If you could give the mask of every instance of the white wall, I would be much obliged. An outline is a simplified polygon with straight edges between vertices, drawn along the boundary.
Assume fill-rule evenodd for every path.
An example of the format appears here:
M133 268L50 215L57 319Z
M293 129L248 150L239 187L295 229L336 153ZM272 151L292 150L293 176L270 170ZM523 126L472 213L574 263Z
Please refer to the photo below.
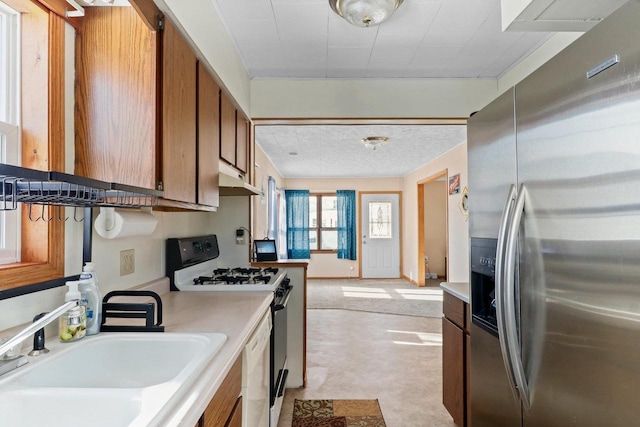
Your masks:
M392 118L453 118L468 117L470 113L481 108L497 96L497 81L493 79L373 79L348 80L328 79L322 80L272 79L252 79L251 84L251 110L253 118Z
M403 237L403 274L412 281L417 281L418 273L418 263L425 260L418 260L418 221L423 219L418 218L418 204L417 189L418 183L446 169L449 177L460 172L461 179L460 194L448 196L449 258L449 276L447 280L451 282L468 282L469 278L468 241L468 227L467 216L463 215L459 208L463 188L468 186L467 175L467 144L465 143L454 148L443 155L406 176L403 181L403 218L404 222Z
M262 239L267 237L268 224L267 223L268 211L268 177L271 176L275 179L277 189L284 188L284 181L279 172L261 148L256 143L254 152L255 154L255 162L259 167L256 166L255 173L255 186L264 191L264 196L257 196L253 197L253 237L256 239Z

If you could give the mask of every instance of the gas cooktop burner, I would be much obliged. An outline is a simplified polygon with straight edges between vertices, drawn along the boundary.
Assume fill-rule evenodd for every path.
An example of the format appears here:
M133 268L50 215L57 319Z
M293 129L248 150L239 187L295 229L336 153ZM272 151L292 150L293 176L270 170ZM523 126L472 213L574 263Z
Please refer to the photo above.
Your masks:
M236 284L240 285L245 284L268 284L278 272L278 268L268 267L270 268L261 268L252 267L248 268L219 268L214 270L212 276L203 276L193 279L194 284L199 285L227 285Z

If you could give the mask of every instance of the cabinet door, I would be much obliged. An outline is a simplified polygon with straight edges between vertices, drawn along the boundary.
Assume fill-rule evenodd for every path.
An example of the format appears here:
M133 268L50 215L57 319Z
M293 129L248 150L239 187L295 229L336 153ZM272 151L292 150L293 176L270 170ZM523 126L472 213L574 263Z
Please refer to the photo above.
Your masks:
M465 402L464 379L465 375L464 356L465 333L461 329L447 319L443 317L442 322L443 355L442 359L443 379L443 403L457 425L461 427L464 425Z
M226 427L242 427L242 396L240 396L237 401L235 406L225 426Z
M237 113L237 118L236 145L236 167L242 172L246 172L248 160L247 161L248 149L248 138L249 134L248 129L248 121L244 115L239 110Z
M196 175L195 171L196 159L196 69L197 59L189 46L169 20L165 19L165 28L163 33L162 126L162 178L164 194L164 198L174 200L191 203L196 203Z
M225 426L232 417L233 410L237 403L241 391L242 375L242 357L239 356L230 371L205 410L203 417L204 427L216 427Z
M157 110L157 33L150 30L132 7L87 7L76 36L75 133L75 174L109 182L115 182L152 189L156 188Z
M236 109L228 96L223 92L221 92L220 99L220 158L232 165L236 165Z
M198 63L198 194L197 203L199 204L218 207L219 203L219 160L220 138L220 116L219 112L220 102L220 90L215 81L202 64Z

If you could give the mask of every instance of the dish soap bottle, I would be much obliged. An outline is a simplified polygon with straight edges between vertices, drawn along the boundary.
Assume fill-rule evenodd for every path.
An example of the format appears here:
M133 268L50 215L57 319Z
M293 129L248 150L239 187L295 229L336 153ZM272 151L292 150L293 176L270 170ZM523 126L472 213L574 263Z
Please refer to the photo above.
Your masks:
M59 317L59 337L61 342L70 342L78 340L84 337L86 333L86 310L84 305L80 304L77 306L72 308ZM65 296L65 302L82 299L78 288L80 281L69 281L65 283L69 288Z
M82 304L86 307L87 327L86 331L87 335L99 334L102 320L102 312L101 295L97 283L97 278L94 269L94 264L91 262L87 262L80 277L80 283L79 288L81 295Z

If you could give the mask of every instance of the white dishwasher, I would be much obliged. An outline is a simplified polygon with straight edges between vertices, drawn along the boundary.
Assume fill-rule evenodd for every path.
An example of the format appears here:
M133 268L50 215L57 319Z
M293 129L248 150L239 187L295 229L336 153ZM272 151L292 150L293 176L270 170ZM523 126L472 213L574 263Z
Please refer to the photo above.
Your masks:
M243 413L242 422L242 427L269 427L270 411L269 391L270 387L270 339L272 326L271 313L269 309L260 322L244 349L243 354L242 385L242 394L243 398L242 409Z

